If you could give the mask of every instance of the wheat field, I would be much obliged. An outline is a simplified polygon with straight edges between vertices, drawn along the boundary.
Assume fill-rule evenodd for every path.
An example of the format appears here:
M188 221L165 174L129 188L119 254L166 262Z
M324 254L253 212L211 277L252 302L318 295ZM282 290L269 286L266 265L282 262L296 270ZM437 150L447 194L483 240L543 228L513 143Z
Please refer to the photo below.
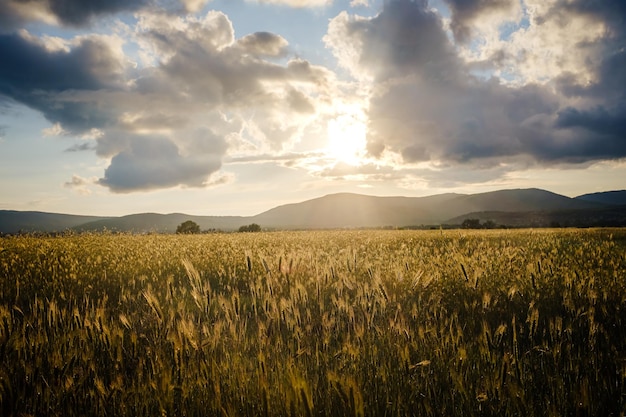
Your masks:
M52 238L21 236L0 238L0 415L7 416L616 416L626 415L626 229L588 230L410 231L324 231L187 235L70 235Z

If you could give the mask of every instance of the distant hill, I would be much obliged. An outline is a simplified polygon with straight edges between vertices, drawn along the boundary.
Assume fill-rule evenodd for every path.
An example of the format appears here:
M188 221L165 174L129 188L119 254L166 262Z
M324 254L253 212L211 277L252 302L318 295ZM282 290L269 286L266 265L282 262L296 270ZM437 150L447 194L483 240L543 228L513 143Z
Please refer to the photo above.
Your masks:
M446 194L421 198L399 197L379 197L346 193L328 195L320 198L299 203L280 206L253 217L253 222L270 227L285 228L341 228L364 227L380 227L397 225L420 224L435 222L442 217L437 209L460 196L456 194Z
M74 227L77 231L99 231L105 229L113 231L134 232L145 232L174 233L178 225L188 220L193 221L199 225L202 230L212 230L217 229L227 231L237 229L241 226L249 223L245 217L235 216L195 216L177 213L170 214L144 213L142 214L136 214L113 218L102 219L90 222Z
M107 219L106 217L73 215L50 213L34 211L22 211L0 210L0 233L39 232L55 232L62 231L76 227L89 222Z
M470 195L456 194L445 194L426 197L379 197L345 193L329 195L300 203L280 206L251 218L257 223L266 227L289 228L316 228L410 226L439 224L467 213L487 211L512 212L589 209L603 207L603 204L574 199L540 189L524 189L520 190L504 190Z
M477 219L484 223L490 220L498 226L517 227L626 227L626 206L609 205L598 208L573 210L532 211L522 212L499 212L489 211L469 213L448 220L442 223L450 225L459 225L468 219Z
M579 200L592 202L611 205L626 205L626 190L621 190L619 191L615 191L601 192L582 195L574 198Z
M513 190L505 190L469 195L459 199L455 202L462 208L459 210L465 213L472 211L483 211L487 210L509 212L538 211L563 210L572 210L594 208L601 206L600 204L593 202L575 199L544 190L538 189L517 189Z
M616 206L626 195L625 191L600 193L571 198L540 189L515 189L468 195L464 194L444 194L425 197L381 197L347 193L333 194L303 202L279 206L254 216L193 216L179 213L169 214L146 213L117 217L80 216L34 212L0 211L0 233L17 233L21 231L55 232L69 229L80 231L94 231L107 230L139 233L146 232L174 233L178 225L187 220L195 221L202 230L212 230L233 231L244 225L256 223L267 229L314 229L402 227L448 224L461 224L464 219L475 218L513 226L547 226L558 221L562 225L612 225L620 222L626 206Z

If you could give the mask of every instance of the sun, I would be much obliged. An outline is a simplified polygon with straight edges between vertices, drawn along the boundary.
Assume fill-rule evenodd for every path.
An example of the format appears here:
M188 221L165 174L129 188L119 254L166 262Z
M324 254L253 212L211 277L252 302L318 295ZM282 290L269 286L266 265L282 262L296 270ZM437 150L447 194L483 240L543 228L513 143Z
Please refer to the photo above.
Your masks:
M327 133L328 143L326 149L326 154L331 158L350 165L357 165L361 162L365 155L366 149L366 127L363 121L352 115L341 115L329 121L327 125Z

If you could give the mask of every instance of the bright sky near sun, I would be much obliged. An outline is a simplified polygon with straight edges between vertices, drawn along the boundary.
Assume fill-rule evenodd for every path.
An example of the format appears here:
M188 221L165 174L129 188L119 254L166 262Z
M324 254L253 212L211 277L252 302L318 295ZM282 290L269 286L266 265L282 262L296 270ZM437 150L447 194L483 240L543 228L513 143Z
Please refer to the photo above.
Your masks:
M473 193L502 189L536 187L570 196L626 188L626 2L615 0L177 0L0 0L0 209L27 210L98 215L120 215L143 212L179 212L202 215L254 215L275 206L341 192L381 195L423 196L448 192Z

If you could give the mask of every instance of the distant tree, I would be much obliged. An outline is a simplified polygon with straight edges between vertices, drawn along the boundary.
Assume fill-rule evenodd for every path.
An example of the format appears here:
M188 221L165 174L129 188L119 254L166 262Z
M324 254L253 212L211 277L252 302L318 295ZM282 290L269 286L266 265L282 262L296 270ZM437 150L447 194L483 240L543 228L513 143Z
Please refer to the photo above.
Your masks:
M481 227L480 220L478 219L466 219L461 223L461 228L466 229L480 229Z
M260 232L261 230L261 226L255 223L254 222L253 224L242 226L237 230L240 232Z
M191 234L200 233L200 226L196 223L190 220L189 220L182 223L177 227L176 232L178 234Z
M489 229L493 229L497 228L497 227L496 223L491 220L487 220L482 226L482 228Z

